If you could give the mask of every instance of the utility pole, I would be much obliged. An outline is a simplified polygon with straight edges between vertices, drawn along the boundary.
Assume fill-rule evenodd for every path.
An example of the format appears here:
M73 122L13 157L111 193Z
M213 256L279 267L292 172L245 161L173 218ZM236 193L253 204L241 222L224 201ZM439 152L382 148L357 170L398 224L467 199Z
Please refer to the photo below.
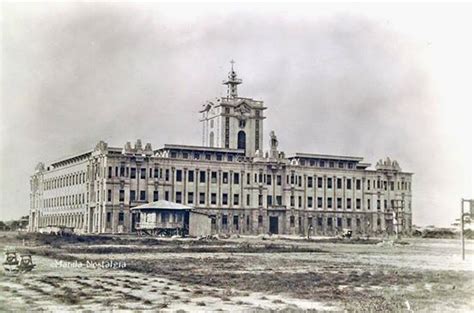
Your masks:
M461 212L460 223L461 231L460 229L461 236L461 240L462 258L463 262L465 259L465 248L464 227L464 219L467 215L468 216L473 219L474 215L474 200L472 199L463 199L462 197L461 202ZM464 203L469 203L469 212L465 213L464 207L465 207Z

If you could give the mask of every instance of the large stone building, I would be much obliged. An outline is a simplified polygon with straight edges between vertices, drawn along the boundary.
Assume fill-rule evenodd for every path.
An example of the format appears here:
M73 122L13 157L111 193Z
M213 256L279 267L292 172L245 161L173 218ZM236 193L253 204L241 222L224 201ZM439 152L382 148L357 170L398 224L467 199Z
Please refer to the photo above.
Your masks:
M403 172L397 162L389 159L379 161L373 169L359 157L300 153L289 156L278 150L278 142L274 132L270 133L269 151L263 152L263 126L265 108L263 102L238 96L237 88L241 81L232 68L226 81L227 95L208 102L202 107L203 146L167 145L155 151L148 142L144 147L139 139L133 146L128 141L123 148L111 147L101 140L94 149L44 165L40 162L31 178L30 230L35 231L47 225L71 226L85 233L127 233L132 231L137 218L129 209L135 206L162 199L189 205L210 215L214 231L247 234L265 233L304 234L310 229L315 234L334 234L344 228L367 234L400 231L409 232L412 224L411 173Z

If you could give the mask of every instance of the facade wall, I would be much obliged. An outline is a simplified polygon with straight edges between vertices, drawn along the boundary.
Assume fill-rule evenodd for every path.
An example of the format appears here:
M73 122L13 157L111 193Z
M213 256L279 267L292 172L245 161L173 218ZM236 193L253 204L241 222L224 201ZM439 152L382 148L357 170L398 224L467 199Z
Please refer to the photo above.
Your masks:
M203 236L207 236L212 234L211 224L211 220L206 214L202 214L196 213L191 212L189 218L189 235L195 237Z
M371 170L348 167L350 162L343 163L343 168L329 167L329 160L321 168L318 161L314 164L265 158L242 161L236 153L230 161L224 152L218 161L216 152L199 152L199 160L194 159L195 155L184 146L165 157L154 154L131 153L125 154L118 148L108 148L91 152L87 159L62 167L43 171L33 177L39 188L32 194L38 227L49 225L62 225L75 227L86 233L132 233L133 218L129 211L131 207L161 199L189 205L209 214L212 218L214 232L249 234L266 233L270 231L271 220L278 223L277 232L289 234L307 234L310 224L312 233L332 235L346 227L360 233L374 233L393 232L393 207L398 205L391 200L403 200L405 218L404 229L409 230L411 223L411 174L399 171ZM76 183L55 188L46 187L59 178L65 179L76 174L80 176ZM51 208L51 199L64 199L56 201Z

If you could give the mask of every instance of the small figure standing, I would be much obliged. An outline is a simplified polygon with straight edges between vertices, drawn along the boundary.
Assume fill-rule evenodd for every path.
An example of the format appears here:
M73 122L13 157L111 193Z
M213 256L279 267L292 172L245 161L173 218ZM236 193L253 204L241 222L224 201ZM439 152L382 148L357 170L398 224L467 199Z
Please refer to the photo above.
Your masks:
M312 232L313 231L313 227L312 224L309 224L308 227L307 235L307 239L309 240Z

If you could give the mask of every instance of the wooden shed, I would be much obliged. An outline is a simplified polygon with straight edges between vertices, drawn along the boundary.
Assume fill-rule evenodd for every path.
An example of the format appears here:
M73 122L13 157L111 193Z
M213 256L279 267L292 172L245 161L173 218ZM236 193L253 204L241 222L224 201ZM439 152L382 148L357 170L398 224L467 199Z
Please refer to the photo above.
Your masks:
M139 235L170 236L174 235L187 236L203 236L211 234L211 218L206 214L194 211L192 207L164 200L160 200L155 202L150 203L131 208L132 213L134 216L134 228Z

